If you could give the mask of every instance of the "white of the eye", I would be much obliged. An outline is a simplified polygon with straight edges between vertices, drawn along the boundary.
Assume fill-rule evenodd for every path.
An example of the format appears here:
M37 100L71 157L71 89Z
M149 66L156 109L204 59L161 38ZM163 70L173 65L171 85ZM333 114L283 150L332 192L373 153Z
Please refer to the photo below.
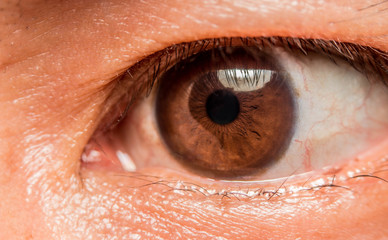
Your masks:
M260 69L234 69L224 69L216 71L218 79L225 88L231 88L237 92L243 92L254 91L264 87L266 83L268 83L271 79L273 72L272 70Z
M271 166L262 178L269 178L280 173L287 175L296 172L304 172L310 170L314 170L352 159L383 139L388 133L388 109L384 107L388 102L388 89L379 79L367 78L365 74L361 73L344 61L337 59L333 61L327 57L312 53L307 56L287 52L281 49L275 49L276 58L289 75L290 84L293 88L297 110L297 116L294 133L289 147L283 156L275 165Z

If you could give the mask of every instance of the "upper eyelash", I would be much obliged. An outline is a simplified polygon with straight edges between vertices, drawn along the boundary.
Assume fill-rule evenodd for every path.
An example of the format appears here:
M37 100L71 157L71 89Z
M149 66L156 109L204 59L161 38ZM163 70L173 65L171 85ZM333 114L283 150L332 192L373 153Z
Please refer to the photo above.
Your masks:
M298 52L306 55L310 52L320 53L329 57L337 57L346 61L361 72L365 72L369 69L382 75L388 74L388 53L375 48L351 43L333 41L333 40L328 41L320 39L307 39L284 37L266 37L252 38L249 37L245 38L230 38L208 39L200 40L193 42L186 42L173 45L151 55L127 70L126 73L133 79L135 75L139 75L138 71L139 65L143 65L143 61L149 59L153 62L145 70L150 88L160 75L167 71L172 56L178 61L182 61L190 56L206 49L229 46L233 46L233 42L239 41L242 46L247 45L255 46L261 49L268 47L281 47L292 52ZM145 74L142 71L140 75ZM199 44L200 48L197 48Z
M102 115L104 115L112 109L114 103L117 107L117 102L125 102L124 106L119 107L117 116L100 127L101 130L106 131L112 129L123 120L133 103L143 95L149 95L159 77L177 63L193 55L202 51L222 47L233 46L237 45L244 46L254 46L260 49L275 47L280 47L288 51L305 55L312 53L317 53L328 57L335 62L334 58L338 58L347 62L357 70L367 75L370 73L377 74L384 83L388 85L388 53L372 47L349 43L330 40L293 38L291 37L234 37L230 38L219 38L205 39L192 42L186 42L172 45L143 59L125 71L121 76L115 89L113 90L109 101L112 105L108 105Z

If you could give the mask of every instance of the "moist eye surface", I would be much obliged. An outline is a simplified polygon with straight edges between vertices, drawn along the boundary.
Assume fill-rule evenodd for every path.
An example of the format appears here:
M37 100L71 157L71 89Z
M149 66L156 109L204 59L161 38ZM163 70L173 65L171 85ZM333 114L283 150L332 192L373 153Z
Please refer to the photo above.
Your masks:
M229 47L214 49L200 53L179 63L164 74L160 81L161 84L156 97L156 117L160 133L169 149L183 165L211 176L224 177L240 176L256 171L275 162L287 147L292 134L295 114L294 95L284 72L272 57L256 48Z

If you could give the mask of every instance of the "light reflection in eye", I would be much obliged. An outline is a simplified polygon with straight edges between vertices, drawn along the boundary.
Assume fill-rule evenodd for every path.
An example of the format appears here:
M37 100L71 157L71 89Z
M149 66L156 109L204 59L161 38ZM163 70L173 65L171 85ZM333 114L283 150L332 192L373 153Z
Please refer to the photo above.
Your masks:
M369 79L347 63L333 55L329 58L318 52L310 51L307 55L296 53L280 46L269 46L260 45L255 47L259 51L269 53L291 79L287 83L293 86L293 96L296 100L298 114L294 134L286 152L279 156L275 165L253 169L256 173L250 172L248 178L259 179L270 179L287 176L291 174L314 170L352 158L383 138L387 129L386 121L388 113L382 110L381 105L388 102L387 91L381 82L377 81L378 74L368 74ZM161 101L157 96L158 92L154 91L149 97L135 106L130 112L126 120L114 131L114 135L107 136L109 143L104 146L127 153L138 169L153 167L164 167L176 169L185 172L193 170L184 163L187 156L179 154L166 143L165 135L178 136L167 132L161 132L154 114L155 101ZM244 66L244 61L239 61L239 68L217 69L216 74L218 80L224 87L244 92L248 90L253 91L261 88L267 84L274 71L268 70L267 66L260 70L260 74L249 66ZM171 115L165 116L171 124L185 134L178 137L177 141L184 142L197 137L197 142L190 148L194 153L211 145L208 140L196 132L191 130L191 135L182 129L187 121L177 121L177 114L187 111L186 115L190 117L188 102L188 98L190 91L188 87L180 101L166 102L164 106L171 105L171 109L175 109ZM212 160L213 150L204 150L209 153L208 159ZM172 78L173 84L177 84L182 80ZM228 81L231 77L236 80L232 84ZM163 73L159 77L163 86ZM184 59L177 57L177 64ZM195 77L192 78L191 85L195 84ZM172 66L169 71L177 71ZM231 64L234 59L227 59ZM180 75L185 76L184 69ZM256 78L260 81L249 81ZM361 63L353 62L355 66ZM174 89L173 94L179 94ZM238 173L232 177L239 177Z
M218 80L222 84L224 88L231 88L235 91L241 92L250 91L255 91L265 86L265 84L269 82L274 72L270 70L254 69L231 69L223 70L225 69L216 71Z

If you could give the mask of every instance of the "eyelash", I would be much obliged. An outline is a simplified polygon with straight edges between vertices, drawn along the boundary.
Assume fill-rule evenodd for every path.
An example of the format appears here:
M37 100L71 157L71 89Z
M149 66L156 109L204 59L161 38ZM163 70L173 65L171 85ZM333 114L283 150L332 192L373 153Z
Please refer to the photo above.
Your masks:
M136 75L143 75L145 72L138 73L142 67L146 67L147 75L146 86L148 95L151 90L158 77L168 70L170 65L171 55L174 54L178 62L206 49L210 49L220 47L231 46L236 43L245 46L254 46L260 49L267 47L281 47L288 51L301 53L307 56L310 51L328 56L335 62L333 57L337 57L346 61L359 71L365 73L370 72L367 70L372 70L376 74L377 72L380 76L384 76L388 74L388 53L382 51L371 47L347 43L332 41L328 41L317 39L304 39L284 37L260 37L258 38L234 38L206 39L193 42L187 42L179 44L175 44L144 59L126 71L131 78L136 79ZM151 65L146 64L151 62Z
M335 57L344 60L360 72L366 75L371 74L377 75L386 84L388 73L388 53L375 48L349 43L339 42L331 40L329 41L318 39L303 39L287 37L263 37L251 38L217 38L200 40L192 42L186 42L172 45L145 58L126 70L117 80L116 85L107 101L106 107L102 112L101 116L115 116L100 119L101 124L97 130L101 132L109 131L119 124L125 117L130 108L137 100L143 96L148 96L153 88L158 84L158 78L177 63L195 54L205 50L221 47L237 45L246 46L254 46L260 49L271 47L280 47L290 52L303 54L316 53L327 56L335 63Z
M289 176L282 181L279 186L269 188L265 187L259 187L243 190L239 186L238 190L218 190L212 189L193 183L177 180L169 180L163 179L157 176L134 174L132 175L115 175L119 177L131 178L145 182L145 184L137 186L132 186L129 188L142 188L154 185L158 185L166 188L166 190L161 193L175 192L186 193L192 193L201 195L204 197L220 197L222 201L224 198L233 199L240 201L243 199L251 199L257 197L264 197L265 200L270 200L275 197L279 197L297 192L306 191L313 191L325 189L336 188L342 189L346 191L355 192L348 186L336 184L336 174L332 175L326 179L326 182L315 184L312 182L309 187L309 178L299 189L288 189L286 185ZM340 181L345 182L361 178L373 178L388 184L388 180L380 177L375 174L387 171L387 169L384 169L384 165L382 165L383 170L377 170L371 173L360 173Z

